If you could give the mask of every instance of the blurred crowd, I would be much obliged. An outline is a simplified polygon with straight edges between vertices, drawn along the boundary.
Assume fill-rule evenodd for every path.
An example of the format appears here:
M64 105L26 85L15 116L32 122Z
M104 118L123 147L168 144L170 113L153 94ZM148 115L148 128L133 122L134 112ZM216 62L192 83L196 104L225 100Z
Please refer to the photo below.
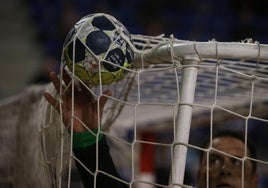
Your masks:
M218 41L240 41L249 38L262 43L268 43L267 35L268 31L268 13L267 9L268 5L268 1L262 0L201 0L167 0L163 1L147 0L123 1L125 0L25 0L23 1L29 12L29 16L35 26L37 33L37 39L40 43L46 55L49 63L54 62L59 62L60 59L62 46L64 39L72 25L82 17L91 13L101 12L111 14L122 22L128 29L133 34L155 35L164 34L168 35L173 34L176 38L186 40L205 41L215 39Z

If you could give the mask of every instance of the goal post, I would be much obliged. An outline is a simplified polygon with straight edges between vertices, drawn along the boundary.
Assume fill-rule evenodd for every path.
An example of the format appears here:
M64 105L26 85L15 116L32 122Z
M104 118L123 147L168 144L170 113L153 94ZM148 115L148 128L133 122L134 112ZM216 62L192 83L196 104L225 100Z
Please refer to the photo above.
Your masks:
M179 41L181 40L175 41L171 40L169 43L165 41L166 42L160 42L160 44L154 46L146 53L142 55L137 55L136 58L135 65L139 67L141 65L141 61L147 62L149 66L149 64L154 64L173 61L171 59L182 58L186 55L193 54L197 54L200 58L213 59L217 58L232 59L242 59L260 61L267 61L268 56L266 52L268 48L267 44L261 44L257 42L256 43L240 42L225 42L211 41L205 42L183 41Z
M177 123L174 128L175 132L175 140L174 138L175 143L173 147L172 172L171 170L172 179L171 184L183 184L185 167L187 152L187 146L183 145L188 143L190 131L192 115L192 107L191 105L194 101L195 87L197 78L198 70L196 66L199 62L199 58L193 55L183 58L182 63L183 65L187 65L182 69L182 83L180 95L180 103L178 107Z
M175 42L173 38L170 42L165 41L156 45L145 53L141 53L136 59L137 65L138 67L142 66L143 67L160 64L172 63L175 68L178 65L182 67L181 76L180 100L178 103L178 107L177 122L174 129L174 137L171 172L171 182L168 182L170 186L179 187L183 185L189 136L190 132L192 113L194 102L197 77L198 74L204 74L204 72L198 72L198 67L202 67L202 63L208 60L214 63L215 69L222 68L235 73L236 74L240 74L251 80L256 80L267 84L267 74L268 46L263 44L256 43L234 42L220 42L214 41L204 42L182 41ZM251 116L253 105L257 100L266 101L267 93L265 96L261 96L267 88L267 87L262 84L263 88L252 88L250 97L242 103L249 103L249 116ZM228 95L228 90L236 85L238 87L244 84L242 80L236 81L235 78L229 77L230 82L224 85L225 88L220 88L224 91L220 95L216 89L215 91L214 98L211 98L211 101L216 102L212 105L217 105L218 97L224 97L224 94ZM254 81L252 81L252 85L249 87L254 87ZM215 88L217 88L219 83L215 83ZM228 104L226 105L235 106L232 104ZM242 104L236 104L239 106L244 105ZM227 62L226 66L224 65L225 61ZM240 92L238 88L236 92Z

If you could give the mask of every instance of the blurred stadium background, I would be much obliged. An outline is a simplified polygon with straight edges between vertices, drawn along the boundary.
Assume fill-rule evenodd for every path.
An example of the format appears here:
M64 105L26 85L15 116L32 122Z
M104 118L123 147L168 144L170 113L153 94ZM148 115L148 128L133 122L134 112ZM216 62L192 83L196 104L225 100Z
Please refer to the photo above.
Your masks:
M189 40L204 41L215 39L219 41L238 41L249 38L262 43L268 43L268 14L267 10L268 6L268 2L264 0L217 0L217 2L210 0L196 0L178 1L174 0L158 1L148 0L144 1L140 0L131 1L115 0L11 0L3 0L0 7L1 21L1 25L0 64L1 62L0 97L2 98L15 93L21 90L28 84L33 82L46 81L45 69L56 69L59 62L62 44L65 37L69 29L78 19L87 14L95 12L101 12L110 13L120 20L129 30L132 34L141 34L156 35L164 33L167 35L173 34L176 38Z
M131 1L117 0L6 0L2 0L0 8L0 20L1 24L0 45L0 100L21 91L30 84L35 83L44 83L48 82L47 73L52 70L58 71L60 60L62 44L67 33L73 24L84 15L95 12L102 12L111 14L120 20L128 29L133 34L158 35L163 33L168 36L172 34L179 39L199 41L206 41L214 39L218 41L239 41L250 38L261 43L268 43L268 1L264 0L189 0L185 1L175 0L155 1L157 0L135 0ZM267 129L267 125L259 125L264 128L252 129L250 134L256 135L255 140L262 157L267 160L268 156L268 151L263 149L267 140L262 139L262 136ZM158 181L166 181L167 169L168 164L164 164L165 156L159 155L155 162L159 164L157 172L163 179ZM156 135L158 139L168 141L170 132L164 132L162 134L152 135L154 140ZM201 127L192 131L192 137L199 137L204 129ZM262 180L262 184L267 185L268 169L262 171L267 174ZM238 125L242 125L244 120L236 120ZM159 153L165 153L165 151L158 150ZM235 122L231 121L230 125Z

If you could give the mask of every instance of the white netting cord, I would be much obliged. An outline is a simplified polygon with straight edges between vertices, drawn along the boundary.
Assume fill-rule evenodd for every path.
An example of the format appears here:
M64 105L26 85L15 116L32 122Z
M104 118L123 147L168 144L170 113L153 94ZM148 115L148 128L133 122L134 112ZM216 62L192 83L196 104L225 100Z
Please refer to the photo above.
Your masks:
M245 161L248 160L257 161L263 163L267 163L267 161L263 161L251 158L247 153L248 151L247 145L248 135L248 128L249 120L255 118L252 114L254 100L255 95L258 97L255 92L255 80L261 79L267 80L267 78L261 77L256 76L258 67L260 62L259 61L260 57L258 52L258 56L254 59L256 59L256 61L255 65L253 64L254 62L249 63L249 64L243 60L242 59L242 64L251 66L253 69L249 71L247 71L247 69L244 69L240 72L240 70L235 70L237 65L234 61L232 68L221 67L221 63L218 63L224 60L218 60L218 62L216 67L216 71L215 94L214 103L211 107L210 130L210 144L212 141L213 137L212 133L213 133L215 127L213 121L214 117L214 113L215 108L218 108L236 116L244 119L245 121L244 135L245 139L245 154L242 158L238 158L227 153L223 153L220 151L214 149L211 144L208 149L209 150L204 150L207 154L212 151L216 151L232 158L236 158L236 159L241 161L242 165L241 170L242 174L241 172L242 187L244 187L245 167ZM238 110L236 109L228 110L223 106L219 106L217 105L218 95L218 89L219 81L218 77L219 73L219 68L224 69L222 70L227 70L237 75L243 75L243 77L248 78L250 81L250 92L249 90L250 96L250 100L247 102L249 103L247 112L243 115L238 112L234 112ZM208 186L209 184L209 171L207 171L207 176L206 180ZM209 155L207 155L207 164L209 164ZM267 120L260 118L256 118L262 121L267 121ZM246 70L246 73L242 71ZM235 88L233 85L231 88ZM208 165L208 169L210 168ZM254 65L255 69L254 71ZM266 64L265 62L264 65ZM261 75L264 76L266 75Z
M9 102L1 104L1 113L0 124L2 130L8 130L12 131L5 136L9 136L5 139L10 145L10 149L6 150L5 147L1 147L1 157L8 157L11 161L11 163L7 162L10 160L3 160L5 164L2 169L11 169L7 174L7 180L6 184L2 184L3 181L1 179L1 186L6 187L27 187L31 186L38 187L47 187L56 186L61 172L59 154L62 150L59 146L58 138L59 139L63 138L59 130L60 120L57 115L47 104L42 98L42 94L47 87L45 84L40 86L36 85L37 86L31 86L20 95L13 97L11 97ZM1 126L7 125L9 126L5 128ZM6 132L1 131L1 135ZM12 150L13 149L12 153L7 152ZM2 173L1 174L1 178L3 178Z
M221 101L226 101L228 98L228 94L226 99L223 95L223 91L227 91L229 88L226 90L220 90L219 96L215 95L214 99L215 103L211 107L212 111L211 119L213 119L213 110L214 108L223 110L229 113L234 115L246 119L255 118L257 117L251 116L253 102L257 102L263 100L258 97L262 97L263 91L267 90L267 86L264 86L264 88L256 88L256 92L254 89L254 80L261 80L267 83L267 78L266 74L267 64L265 61L263 62L260 61L260 51L259 49L256 57L252 56L248 62L244 59L240 61L228 60L227 61L223 58L219 59L220 58L215 58L217 63L216 70L225 70L231 74L227 74L225 78L227 78L233 75L241 75L241 79L235 80L234 78L233 83L229 81L230 87L235 93L235 90L238 86L244 93L247 83L243 83L243 77L249 80L250 85L251 89L246 93L250 93L250 99L243 100L237 103L240 107L233 104L232 105L228 104L222 105L225 104ZM243 108L248 108L248 113L249 113L248 117L244 115L241 115L239 108L243 107L243 104L246 104L249 103L249 107L245 107ZM217 94L218 89L218 84L216 84L215 88L215 94ZM218 57L218 48L216 48L215 56ZM202 69L202 63L206 63L206 60L204 59L200 66ZM257 66L261 72L254 71L254 69L257 70ZM239 98L239 90L237 89L236 93L238 93L237 97ZM203 100L198 98L197 102L201 102ZM193 106L203 106L198 104L193 104ZM247 130L245 133L246 140L247 138ZM252 59L256 59L256 63L253 62ZM216 101L220 101L219 107ZM266 121L265 119L259 118L262 121ZM256 74L252 74L252 72L257 72ZM223 78L221 74L221 82ZM212 64L215 61L211 61ZM259 74L263 72L265 74ZM255 101L252 101L254 97ZM214 128L211 126L211 130ZM218 78L219 73L217 73ZM242 160L249 159L246 158ZM256 107L256 105L253 106ZM213 125L213 123L210 124ZM261 161L264 162L266 161Z
M178 40L172 37L168 38L161 36L153 37L149 36L133 35L135 50L138 59L135 63L141 62L139 69L126 69L129 73L124 79L119 82L107 86L91 87L84 85L98 102L106 89L112 90L113 95L109 99L105 108L100 130L111 142L111 151L112 155L122 149L121 154L122 158L115 160L120 168L120 159L125 158L129 163L128 180L120 179L100 170L96 160L97 167L94 173L87 168L87 172L96 178L97 174L101 173L132 186L140 183L154 186L167 187L167 185L160 185L155 182L150 182L139 179L139 144L149 144L153 146L163 146L173 148L179 147L191 148L205 152L218 151L210 145L208 149L189 144L184 134L189 134L189 130L180 128L180 133L176 134L178 130L178 118L185 115L178 116L177 112L179 107L184 106L193 110L193 118L204 113L210 125L210 141L213 137L212 132L217 128L216 124L224 119L236 117L244 121L246 143L249 135L248 125L250 120L254 119L268 124L268 120L263 118L263 114L267 114L264 101L267 101L268 80L267 76L268 65L266 55L267 47L261 44L221 43L214 41L203 43ZM58 97L52 85L36 89L31 88L31 93L25 93L25 98L21 97L6 104L1 105L0 113L2 130L0 139L5 143L6 139L12 138L15 142L9 143L11 147L1 147L1 153L6 153L1 156L6 163L0 163L1 167L10 165L12 169L21 169L17 171L5 170L5 176L1 176L1 182L12 182L15 186L26 187L25 178L29 184L39 187L71 187L73 163L74 159L86 168L81 161L72 154L72 131L68 132L61 120L61 116L42 98L42 93L45 89L56 95L60 105L61 97L69 87L74 97L74 90L78 83L82 86L83 82L71 73L72 81ZM188 68L198 69L197 80L195 92L191 89L190 93L195 93L194 101L182 101L182 71ZM168 126L173 132L174 140L169 144L164 144L158 141L148 142L138 138L142 129L159 131L166 130ZM254 159L248 156L240 158L225 153L221 154L240 160L242 164L242 176L244 176L244 165L246 160L254 161L260 164L268 165L267 160ZM186 57L197 57L201 62L197 64L183 64ZM182 180L169 184L184 187L191 187L195 185L183 185ZM130 129L133 137L130 142L124 134ZM252 48L256 50L243 58L243 54ZM191 128L198 126L200 122L193 119ZM73 113L70 128L74 120L80 121ZM176 170L178 166L172 158L172 167ZM32 158L33 160L21 163L23 158ZM169 125L160 125L163 121L167 121ZM27 125L30 129L25 129L20 124ZM18 153L17 158L12 157L14 153ZM209 173L207 173L207 183L209 183ZM14 125L7 128L6 123ZM33 100L34 92L38 97ZM148 65L148 60L155 64ZM233 48L234 54L229 55ZM154 54L149 50L155 49ZM158 126L158 130L151 126ZM172 157L175 150L171 150ZM207 156L207 165L210 160ZM192 116L191 112L185 114ZM21 114L16 116L10 114ZM227 59L223 57L227 54ZM22 139L26 137L30 139Z
M215 58L215 60L211 59L207 60L205 59L201 59L203 60L199 67L201 74L204 72L204 74L208 73L210 74L216 71L216 80L223 80L235 74L247 78L252 79L253 75L248 75L248 70L246 67L244 70L243 65L251 65L249 62L249 64L244 60L240 62L236 63L232 60L223 60L225 59ZM150 66L150 69L145 68L138 71L134 72L135 78L138 78L134 85L134 89L137 83L137 94L136 99L131 96L129 100L137 101L133 104L129 103L126 99L119 100L115 97L111 97L111 99L124 105L128 105L133 106L136 110L135 106L142 106L147 103L151 104L156 106L164 103L163 101L159 103L143 100L143 96L141 86L143 87L143 83L146 82L146 77L142 76L142 80L140 75L146 75L148 72L150 76L154 75L159 76L169 76L170 72L166 75L161 73L162 70L167 69L168 65L164 69L160 66L159 68L156 64L155 66ZM220 109L237 116L241 116L240 114L232 111L233 110L229 108L227 103L227 109L226 106L222 106L222 102L218 106L218 101L227 101L226 100L225 96L220 96L214 95L214 103L207 105L202 103L207 99L202 102L202 98L198 98L197 103L189 103L189 105L203 107L207 108L210 106L212 110L211 111L213 114L214 109ZM238 83L243 79L239 79L233 83L228 81L220 84L227 84L225 83L233 84L232 89L236 89L235 88L240 85ZM138 141L135 138L132 144L131 143L132 149L132 158L133 160L135 151L134 146ZM176 83L176 87L179 92L179 80L181 77L175 72ZM132 173L133 175L136 171L135 168L135 164L132 159ZM218 81L216 81L215 86L215 94L218 94ZM219 94L224 93L225 89L220 87ZM232 68L237 68L233 65L240 66L242 71ZM132 179L131 183L140 180L135 180L134 176L132 175ZM120 113L120 111L116 116L111 122L113 122L117 118ZM216 46L216 53L216 58L218 56L218 50ZM210 82L204 79L204 83L210 83ZM137 121L135 121L134 126L138 126ZM134 119L136 120L138 118L136 113ZM225 74L220 73L218 72L225 71ZM175 105L174 101L170 104ZM175 101L178 102L178 97ZM173 62L173 55L171 58ZM252 92L254 87L252 85ZM177 98L179 95L177 91ZM148 50L151 47L147 47ZM129 90L128 93L132 93ZM113 106L111 109L115 109ZM210 71L210 66L212 68ZM161 77L164 79L166 77ZM205 68L209 68L208 70ZM242 88L244 87L242 84ZM173 115L174 117L177 115ZM186 142L187 148L188 146ZM178 57L175 58L178 59ZM251 71L250 67L249 68ZM210 79L212 78L207 78ZM152 98L153 101L153 97Z

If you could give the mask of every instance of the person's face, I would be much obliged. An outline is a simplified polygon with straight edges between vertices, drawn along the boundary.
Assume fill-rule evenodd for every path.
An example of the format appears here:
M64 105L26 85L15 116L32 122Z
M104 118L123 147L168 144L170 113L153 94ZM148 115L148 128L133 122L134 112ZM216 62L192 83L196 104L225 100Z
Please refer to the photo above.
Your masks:
M242 161L241 159L244 157L245 147L243 142L235 138L229 137L221 137L219 138L215 138L212 142L213 148L222 152L227 153L235 157L228 156L221 153L217 151L211 150L209 153L209 157L208 159L209 163L207 166L207 158L205 155L202 160L199 172L198 183L200 188L207 188L207 169L208 173L209 188L253 188L257 187L258 178L257 174L253 172L253 167L252 162L248 160ZM242 183L243 179L244 175L244 184ZM244 162L244 167L242 166Z

